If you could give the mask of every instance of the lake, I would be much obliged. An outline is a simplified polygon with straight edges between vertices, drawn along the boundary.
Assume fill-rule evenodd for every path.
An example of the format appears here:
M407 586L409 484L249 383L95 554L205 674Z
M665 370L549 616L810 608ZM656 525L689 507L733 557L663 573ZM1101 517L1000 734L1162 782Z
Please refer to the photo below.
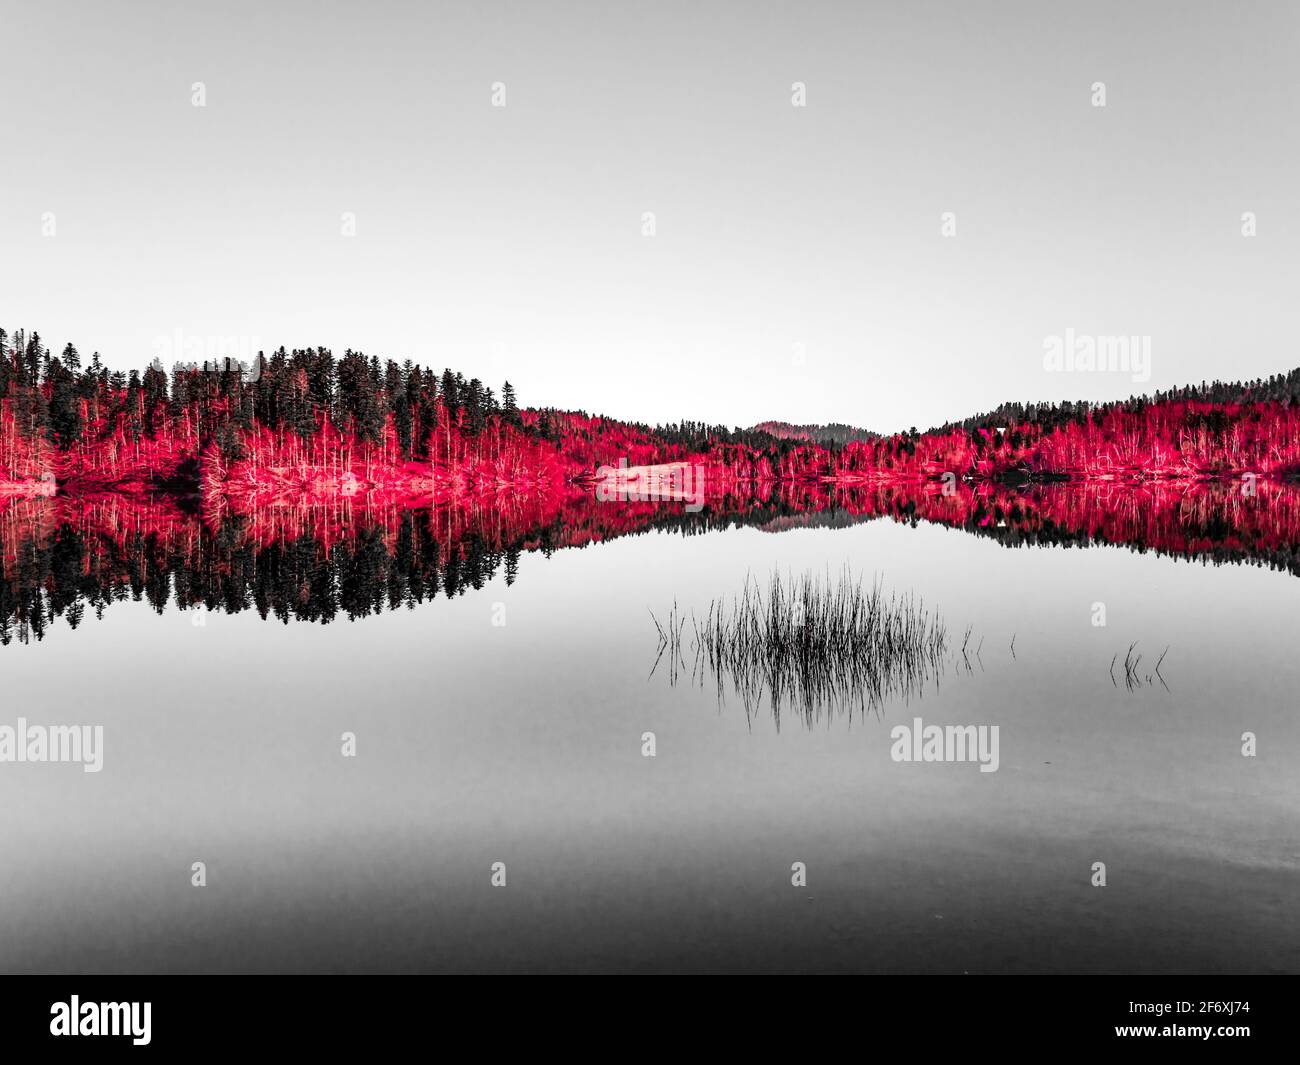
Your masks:
M1224 564L1094 542L1010 546L995 519L984 536L957 526L833 506L816 512L683 515L680 507L624 505L574 501L556 517L513 501L462 513L407 511L361 534L344 520L304 547L303 530L257 520L232 538L187 511L8 511L5 610L21 612L57 585L58 618L42 620L43 639L12 625L0 654L6 723L102 724L103 770L64 764L6 764L0 774L0 957L16 972L402 971L1293 972L1300 968L1300 864L1296 634L1300 580L1286 569ZM894 694L866 710L826 704L805 715L692 679L690 639L676 684L659 651L655 618L707 611L772 574L838 574L846 566L868 583L924 601L950 634L942 667L917 690ZM924 724L998 726L999 765L893 760L891 729ZM141 598L87 605L74 632L64 616L77 597L135 584ZM412 600L410 573L445 573L452 544L456 587ZM1143 661L1128 679L1121 663L1135 641ZM194 862L204 862L206 886L193 886ZM1284 529L1267 550L1296 543Z

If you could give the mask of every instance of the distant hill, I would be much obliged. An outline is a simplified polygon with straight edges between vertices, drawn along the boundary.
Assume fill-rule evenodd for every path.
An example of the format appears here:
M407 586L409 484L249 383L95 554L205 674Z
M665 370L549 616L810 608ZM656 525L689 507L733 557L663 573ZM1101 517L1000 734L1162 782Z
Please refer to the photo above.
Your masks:
M826 445L841 445L854 441L864 442L879 438L879 434L857 427L841 423L819 424L794 424L782 421L763 421L753 427L754 431L765 433L775 438L805 441Z

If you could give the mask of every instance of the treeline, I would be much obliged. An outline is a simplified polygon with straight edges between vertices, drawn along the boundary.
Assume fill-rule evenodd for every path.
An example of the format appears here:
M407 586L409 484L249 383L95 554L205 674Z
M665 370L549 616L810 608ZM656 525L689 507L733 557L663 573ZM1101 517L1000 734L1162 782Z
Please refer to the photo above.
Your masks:
M779 421L763 421L752 428L754 432L765 433L772 437L805 441L832 446L841 446L854 441L862 442L877 439L881 434L842 423L812 424L795 424Z
M349 350L340 358L324 347L259 352L250 365L227 359L206 366L178 363L167 370L157 361L142 371L109 371L97 351L86 360L71 342L57 354L34 332L0 330L0 478L34 480L47 465L63 480L102 484L146 481L197 479L195 465L212 457L221 480L234 471L242 480L267 477L265 470L294 468L304 480L323 468L357 471L368 481L377 462L387 464L389 481L396 463L431 463L441 475L495 484L525 474L555 478L589 475L604 463L651 464L733 448L787 455L795 444L759 432L689 421L654 427L552 408L521 410L513 385L504 381L499 393L479 379L445 368L440 374L407 360L401 363Z
M711 489L739 483L930 479L950 474L973 479L1222 477L1241 472L1300 476L1300 370L1244 383L1204 383L1113 403L1014 403L922 434L915 428L881 437L845 426L789 426L781 422L745 429L688 420L654 426L553 409L521 409L509 381L497 392L479 379L347 351L340 357L321 347L259 353L249 366L231 361L209 367L152 365L141 371L108 371L96 352L85 360L72 343L55 355L35 333L0 331L0 494L47 494L54 484L79 490L151 490L200 485L205 490L303 501L338 494L423 498L433 486L455 492L584 481L606 464L650 465L687 460L709 468Z
M1080 425L1110 410L1139 415L1152 405L1175 403L1189 403L1221 405L1273 403L1288 406L1300 403L1300 367L1287 373L1246 381L1231 382L1215 381L1156 391L1149 396L1134 396L1122 401L1099 403L1084 401L1005 403L992 410L954 422L949 422L929 430L929 434L943 434L955 430L993 429L1018 424L1031 424L1046 432L1070 424Z
M408 360L400 363L349 350L339 359L326 348L278 349L267 356L260 351L250 365L224 359L206 367L177 363L169 373L156 361L143 371L108 371L97 352L86 360L71 342L57 355L44 345L38 332L0 330L0 399L8 402L17 427L31 438L40 436L64 453L118 431L131 441L150 440L179 428L202 444L215 439L229 458L238 458L238 431L260 426L273 432L291 432L306 440L327 421L362 444L377 444L390 424L403 459L430 459L434 430L440 425L472 438L494 423L545 436L551 432L545 416L526 426L511 383L505 381L499 394L479 380L445 368L439 375Z

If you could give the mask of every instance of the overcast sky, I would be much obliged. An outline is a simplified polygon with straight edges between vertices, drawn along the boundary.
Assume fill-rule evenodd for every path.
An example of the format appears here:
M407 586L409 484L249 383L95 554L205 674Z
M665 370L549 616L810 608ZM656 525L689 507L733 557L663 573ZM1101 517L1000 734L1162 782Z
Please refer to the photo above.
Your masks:
M498 387L509 377L524 403L579 408L645 421L845 421L883 430L937 424L1011 399L1114 398L1204 378L1261 376L1298 366L1300 213L1300 5L1293 3L542 3L0 3L5 59L0 66L0 322L102 353L111 367L144 366L163 337L241 337L268 347L324 345L456 368ZM1066 333L1150 337L1150 375L1046 372L1044 343ZM1254 212L1258 236L1242 236L1242 213ZM943 213L955 213L956 236L941 235ZM793 83L806 85L806 107L793 106Z

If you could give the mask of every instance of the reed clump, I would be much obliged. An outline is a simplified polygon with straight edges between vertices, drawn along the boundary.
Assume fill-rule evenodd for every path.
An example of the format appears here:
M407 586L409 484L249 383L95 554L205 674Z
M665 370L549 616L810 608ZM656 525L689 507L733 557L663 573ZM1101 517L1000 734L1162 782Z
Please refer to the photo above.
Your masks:
M876 711L887 699L917 695L940 675L950 646L945 622L916 595L887 593L879 579L867 586L846 567L837 576L805 574L796 577L775 572L764 586L749 577L737 596L712 601L705 615L683 614L675 603L664 624L651 612L660 640L655 670L666 656L673 684L686 675L702 686L707 677L716 684L720 700L730 687L750 713L766 701L779 722L782 709L789 707L809 721L828 708Z

